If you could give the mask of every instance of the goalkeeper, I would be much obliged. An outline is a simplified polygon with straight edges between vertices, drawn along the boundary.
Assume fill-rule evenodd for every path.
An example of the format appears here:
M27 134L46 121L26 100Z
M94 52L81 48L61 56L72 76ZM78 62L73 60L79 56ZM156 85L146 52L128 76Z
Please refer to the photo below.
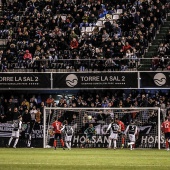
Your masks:
M95 127L94 129L93 124L89 124L89 126L84 132L85 135L86 133L86 139L84 145L83 144L82 148L86 147L87 142L88 144L91 143L92 143L92 138L95 133Z
M71 149L71 140L74 132L72 127L68 125L68 121L66 119L64 122L64 125L61 130L64 134L65 136L65 142L66 146L70 151Z

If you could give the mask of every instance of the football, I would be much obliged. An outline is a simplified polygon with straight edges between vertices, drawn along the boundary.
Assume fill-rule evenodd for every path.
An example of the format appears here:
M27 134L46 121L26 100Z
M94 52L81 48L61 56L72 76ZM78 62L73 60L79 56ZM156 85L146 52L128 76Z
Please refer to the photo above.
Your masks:
M90 114L88 117L88 120L91 120L92 118L92 116Z

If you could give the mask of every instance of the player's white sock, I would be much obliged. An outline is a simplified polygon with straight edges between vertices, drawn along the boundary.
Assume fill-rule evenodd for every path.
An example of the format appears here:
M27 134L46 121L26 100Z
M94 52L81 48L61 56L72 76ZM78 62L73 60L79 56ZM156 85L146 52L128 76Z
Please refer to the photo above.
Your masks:
M17 144L19 139L17 138L16 137L15 142L13 147L16 147Z
M116 140L114 140L114 148L116 148Z
M68 142L65 142L67 148L69 149L70 148Z
M69 144L69 148L71 149L71 142L67 143Z
M112 140L110 138L109 140L109 144L108 148L111 148L111 144Z
M132 144L130 144L130 148L132 151Z
M13 138L12 136L9 140L8 145L10 146L11 143L13 139Z

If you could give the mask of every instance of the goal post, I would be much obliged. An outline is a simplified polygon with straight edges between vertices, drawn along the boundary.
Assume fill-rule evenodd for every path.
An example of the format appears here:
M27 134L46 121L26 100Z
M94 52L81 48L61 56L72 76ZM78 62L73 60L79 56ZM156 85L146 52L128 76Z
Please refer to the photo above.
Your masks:
M68 123L72 126L74 130L74 134L72 139L72 143L73 147L80 147L85 141L84 129L88 127L89 123L91 123L94 125L96 133L92 140L93 147L103 147L101 148L107 147L108 141L108 137L109 135L105 133L108 126L112 118L118 118L125 124L125 128L129 123L130 125L131 120L135 121L138 127L138 134L136 142L136 147L141 148L156 148L160 149L164 144L163 140L161 136L161 112L159 107L144 107L130 108L126 107L122 108L74 108L52 107L44 107L43 130L43 147L45 148L52 147L52 142L53 138L50 134L50 130L52 130L52 123L54 122L54 118L57 117L62 123L64 120L68 120ZM117 142L119 147L121 142L119 137ZM125 141L126 145L128 141L128 136Z

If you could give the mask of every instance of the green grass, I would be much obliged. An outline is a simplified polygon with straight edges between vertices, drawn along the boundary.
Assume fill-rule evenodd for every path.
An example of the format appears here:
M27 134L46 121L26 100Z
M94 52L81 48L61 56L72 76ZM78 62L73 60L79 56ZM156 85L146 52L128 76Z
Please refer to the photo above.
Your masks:
M31 149L25 148L19 148L15 149L11 148L0 148L0 170L28 170L26 169L33 170L53 170L51 169L60 170L100 170L117 170L121 169L128 170L170 170L170 151L162 150L152 150L148 149L142 150L140 149L131 151L127 149L119 150L121 149L113 150L108 150L104 148L102 149L79 149L65 150L59 149L55 150L51 149L39 149L35 148Z

